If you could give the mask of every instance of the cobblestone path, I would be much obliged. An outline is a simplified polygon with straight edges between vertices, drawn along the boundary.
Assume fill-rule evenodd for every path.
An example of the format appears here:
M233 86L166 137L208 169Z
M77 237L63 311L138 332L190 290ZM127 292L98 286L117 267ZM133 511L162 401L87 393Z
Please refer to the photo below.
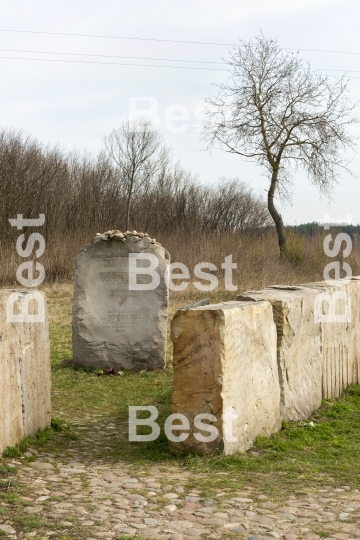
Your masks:
M193 538L210 539L224 539L267 540L271 539L300 540L332 539L345 540L360 538L360 492L345 486L335 489L330 486L299 496L291 496L282 502L271 500L270 496L251 488L242 488L234 495L233 489L215 493L209 498L201 498L202 475L171 466L159 464L141 469L130 464L107 459L106 441L116 436L116 425L95 421L91 432L78 424L73 428L79 438L62 454L40 453L32 448L29 453L36 457L35 461L25 464L19 459L6 461L16 467L17 494L22 505L15 516L11 503L2 498L0 509L0 537L12 539L35 538L39 539L90 540L119 538L185 540ZM190 480L197 479L197 489L191 491L187 486ZM29 521L33 524L29 532Z

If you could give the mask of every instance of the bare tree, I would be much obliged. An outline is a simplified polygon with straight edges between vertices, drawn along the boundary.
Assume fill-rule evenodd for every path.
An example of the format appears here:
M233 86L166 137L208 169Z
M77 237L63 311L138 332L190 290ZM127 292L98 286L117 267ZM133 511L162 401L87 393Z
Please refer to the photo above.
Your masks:
M109 155L115 163L118 170L119 178L125 189L126 197L126 229L129 229L130 223L130 216L131 202L133 195L150 182L154 177L169 161L169 151L163 144L163 140L157 129L156 131L150 122L143 120L129 122L129 120L122 123L121 127L112 131L109 136L105 137L104 142Z
M354 107L346 97L348 82L344 77L331 81L326 75L314 70L295 54L283 50L276 41L261 35L253 41L243 42L231 52L229 63L230 69L229 83L221 85L217 97L207 99L208 109L203 137L209 142L209 148L216 147L256 162L265 168L270 182L267 200L268 208L276 227L281 255L286 252L286 241L282 218L274 204L275 193L290 198L290 187L293 175L299 169L305 170L311 182L319 187L321 193L328 195L343 170L350 172L344 152L354 146L354 139L348 131L348 126L358 121L351 115Z

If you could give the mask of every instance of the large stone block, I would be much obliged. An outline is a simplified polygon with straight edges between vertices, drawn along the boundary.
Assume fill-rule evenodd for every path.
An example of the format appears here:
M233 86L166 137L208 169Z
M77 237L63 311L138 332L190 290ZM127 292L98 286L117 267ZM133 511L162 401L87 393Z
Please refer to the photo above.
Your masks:
M15 293L17 297L13 307L19 313L21 304L24 304L31 291L0 290L0 363L1 367L0 388L0 453L8 446L12 446L19 442L25 435L35 435L37 431L50 425L51 419L51 373L47 314L45 300L44 303L44 322L8 322L7 312L8 298ZM43 297L42 293L36 292Z
M314 323L314 302L318 291L306 286L272 286L259 291L249 291L239 296L237 300L266 300L271 303L277 331L277 357L279 372L279 379L281 394L280 410L282 419L287 420L294 420L305 419L320 406L322 398L322 363L320 323Z
M360 384L360 341L359 337L360 321L360 276L355 276L351 278L350 283L346 286L346 290L350 296L351 300L351 316L350 321L347 326L347 345L349 349L349 356L348 379L349 383L354 384Z
M260 435L267 436L280 428L280 394L276 356L276 328L274 323L271 305L267 302L240 302L234 301L219 304L179 310L175 315L171 327L171 335L174 346L173 412L185 415L190 423L190 435L185 441L179 443L171 442L172 452L191 451L205 453L210 453L221 447L227 455L245 450L251 446L256 436ZM204 442L197 440L195 434L200 431L194 427L194 418L201 413L213 414L216 418L214 424L218 430L218 437L213 442ZM230 412L237 417L231 422L226 422L226 416Z
M347 285L340 281L329 284L322 282L309 283L302 286L272 286L259 291L248 291L237 298L241 300L267 300L272 304L277 331L277 352L281 393L281 414L283 419L288 420L305 419L320 406L322 398L334 398L339 396L348 385L359 382L360 345L357 336L360 323L360 280L354 276Z
M359 378L360 349L358 335L360 324L360 278L353 277L347 285L340 282L329 284L322 282L310 283L305 286L316 290L317 316L320 321L320 329L322 364L322 396L329 399L339 397L344 389L351 384L358 384Z
M104 235L97 237L80 251L76 260L75 294L73 312L73 356L75 364L104 368L109 367L117 369L123 368L138 371L145 369L156 369L165 367L167 328L168 291L163 277L170 258L168 252L159 244L145 237L130 235L125 236L120 233L111 237ZM159 284L151 290L130 290L129 281L131 276L128 257L133 254L138 256L137 267L147 268L150 262L139 257L153 257L157 264L155 271L160 279ZM151 283L152 277L145 273L137 276L137 282L144 285Z

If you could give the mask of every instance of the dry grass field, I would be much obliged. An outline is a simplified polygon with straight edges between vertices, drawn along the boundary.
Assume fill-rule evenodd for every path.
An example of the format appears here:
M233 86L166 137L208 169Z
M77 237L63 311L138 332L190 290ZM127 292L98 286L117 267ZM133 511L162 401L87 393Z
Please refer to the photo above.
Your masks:
M223 286L223 273L221 266L227 256L232 255L237 268L234 272L234 282L238 287L240 292L250 289L257 289L274 284L285 284L290 285L322 280L325 265L332 260L324 254L323 241L327 233L304 236L291 231L287 235L288 260L279 260L277 238L273 228L260 233L216 233L202 234L195 231L185 233L153 234L156 238L170 253L172 262L181 262L188 267L192 276L195 265L201 262L210 262L216 265L219 287L211 293L212 299L228 297L227 292ZM47 238L45 251L40 260L45 269L45 285L56 283L73 283L75 259L79 249L89 243L98 231L94 229L77 231L64 237L60 232ZM15 235L13 242L0 240L1 256L0 283L3 287L17 285L16 270L23 259L17 255L15 245L17 236ZM347 259L354 275L360 274L360 249L359 240L354 240L352 252ZM192 286L183 293L185 301L204 296ZM178 296L173 295L171 303L176 303Z

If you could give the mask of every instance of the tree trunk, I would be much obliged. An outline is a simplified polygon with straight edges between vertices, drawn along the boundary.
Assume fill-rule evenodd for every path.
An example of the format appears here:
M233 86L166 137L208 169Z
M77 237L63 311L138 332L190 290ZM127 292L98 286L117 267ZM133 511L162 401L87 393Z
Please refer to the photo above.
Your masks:
M131 196L131 192L130 192L127 199L127 206L126 223L126 230L129 231L130 213Z
M280 256L283 256L286 252L286 240L284 232L284 227L281 215L277 211L274 204L274 197L277 185L278 177L278 169L274 169L272 175L270 188L268 192L268 209L274 221L278 237L278 243L280 250Z

